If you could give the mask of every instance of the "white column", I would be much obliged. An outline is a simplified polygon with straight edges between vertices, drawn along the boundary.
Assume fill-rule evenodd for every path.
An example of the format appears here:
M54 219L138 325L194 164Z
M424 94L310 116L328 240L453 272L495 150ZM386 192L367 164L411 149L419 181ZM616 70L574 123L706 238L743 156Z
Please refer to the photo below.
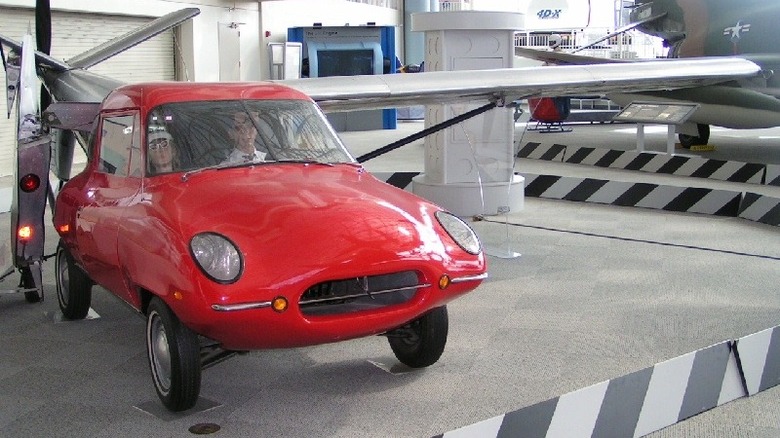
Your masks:
M523 210L524 178L514 174L514 129L513 108L498 108L427 137L425 141L425 172L414 179L412 191L436 203L458 215L467 216L482 214L488 215ZM476 70L514 67L514 31L523 28L523 13L474 11L455 11L412 14L412 31L425 31L425 71ZM426 128L486 104L481 102L453 105L431 105L426 108Z

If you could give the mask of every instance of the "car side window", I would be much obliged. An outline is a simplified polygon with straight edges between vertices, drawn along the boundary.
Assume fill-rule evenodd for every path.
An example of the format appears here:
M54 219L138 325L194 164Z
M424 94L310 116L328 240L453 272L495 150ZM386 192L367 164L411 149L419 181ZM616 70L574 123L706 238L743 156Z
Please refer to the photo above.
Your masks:
M101 126L101 136L98 161L98 171L121 176L127 176L130 170L131 157L135 156L134 166L139 166L140 154L139 150L140 140L138 125L138 118L136 114L128 114L117 116L111 116L103 118ZM138 169L132 173L140 174L140 169Z

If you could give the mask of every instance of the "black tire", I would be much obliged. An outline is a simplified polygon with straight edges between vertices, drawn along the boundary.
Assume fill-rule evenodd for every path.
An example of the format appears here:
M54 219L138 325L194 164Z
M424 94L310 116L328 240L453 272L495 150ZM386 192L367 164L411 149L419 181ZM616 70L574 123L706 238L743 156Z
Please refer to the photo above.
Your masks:
M60 243L57 249L55 261L56 289L59 306L63 314L66 319L75 320L83 319L87 316L91 303L92 281L85 272L75 264L73 258L67 249Z
M446 306L434 309L406 325L398 329L388 333L388 340L391 348L397 359L402 363L413 368L422 368L434 364L442 355L446 344L448 332L448 319Z
M695 145L698 138L698 137L693 136L685 134L678 134L678 138L682 147L686 149L690 149L693 145Z
M707 145L709 141L710 135L710 126L706 124L697 124L699 136L698 135L699 145Z
M21 275L20 288L27 289L36 288L32 273L29 268L21 268ZM41 301L41 296L37 290L33 291L28 291L23 293L27 302L32 303L37 303Z
M698 145L707 145L709 140L710 134L710 126L705 124L697 124L698 136L694 136L685 134L679 134L678 137L680 143L684 148L689 149L693 146Z
M149 303L146 331L147 354L153 381L157 394L165 407L171 411L177 412L192 408L197 402L200 390L201 378L200 350L198 335L182 324L166 304L160 299L156 297Z

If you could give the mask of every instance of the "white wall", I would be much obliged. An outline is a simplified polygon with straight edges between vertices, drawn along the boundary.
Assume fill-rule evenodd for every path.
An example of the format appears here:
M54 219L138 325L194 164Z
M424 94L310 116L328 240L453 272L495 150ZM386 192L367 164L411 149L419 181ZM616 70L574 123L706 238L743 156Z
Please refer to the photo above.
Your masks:
M240 31L240 56L241 62L240 79L248 81L260 80L261 60L260 33L258 15L258 2L231 2L231 7L215 6L193 5L200 8L201 14L192 21L193 55L187 66L192 70L190 80L201 82L214 82L219 81L218 23L237 23ZM237 5L233 9L232 4Z
M525 4L528 0L472 0L471 3L472 10L487 11L517 12L526 12L527 6Z

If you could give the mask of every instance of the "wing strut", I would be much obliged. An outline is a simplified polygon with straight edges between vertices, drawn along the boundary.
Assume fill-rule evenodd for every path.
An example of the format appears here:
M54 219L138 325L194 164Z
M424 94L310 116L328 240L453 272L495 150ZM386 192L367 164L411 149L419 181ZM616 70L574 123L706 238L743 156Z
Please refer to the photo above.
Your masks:
M481 114L499 106L499 102L492 102L435 125L424 129L416 133L396 141L385 146L356 158L359 164L377 157L417 140Z

